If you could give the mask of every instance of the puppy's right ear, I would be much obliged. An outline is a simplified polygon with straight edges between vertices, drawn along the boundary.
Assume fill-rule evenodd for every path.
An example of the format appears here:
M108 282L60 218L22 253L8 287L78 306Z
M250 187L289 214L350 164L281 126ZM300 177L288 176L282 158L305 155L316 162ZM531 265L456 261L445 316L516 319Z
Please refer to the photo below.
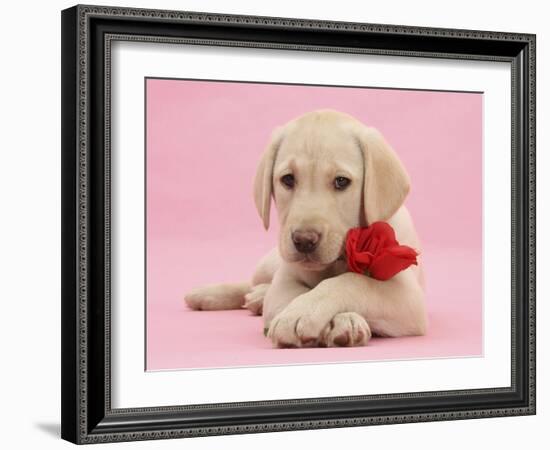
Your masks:
M258 166L254 182L254 198L257 209L266 231L269 227L272 191L272 181L274 165L278 149L282 140L282 129L276 129L273 133L270 141L263 154Z

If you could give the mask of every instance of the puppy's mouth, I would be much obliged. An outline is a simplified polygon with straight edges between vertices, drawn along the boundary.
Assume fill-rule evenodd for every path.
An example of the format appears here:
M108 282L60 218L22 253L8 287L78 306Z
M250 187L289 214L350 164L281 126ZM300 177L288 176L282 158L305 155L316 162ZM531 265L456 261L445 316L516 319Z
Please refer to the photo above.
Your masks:
M311 257L306 255L301 259L296 262L302 267L307 270L315 271L322 270L327 267L330 263L329 264L325 263L322 263L316 260Z
M325 269L335 263L341 261L345 260L345 256L341 255L336 258L329 261L323 261L316 258L314 254L305 254L307 255L298 254L295 259L291 262L295 263L299 265L303 268L307 270L316 271L320 271Z

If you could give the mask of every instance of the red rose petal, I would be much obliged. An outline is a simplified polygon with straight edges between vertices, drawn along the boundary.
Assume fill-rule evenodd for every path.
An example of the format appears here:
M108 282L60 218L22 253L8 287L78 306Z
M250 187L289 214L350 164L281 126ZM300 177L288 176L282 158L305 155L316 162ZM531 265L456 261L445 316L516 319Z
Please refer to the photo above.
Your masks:
M396 239L394 229L387 222L376 222L367 227L362 227L349 230L346 241L346 255L349 270L358 273L367 273L375 279L386 280L413 264L417 264L417 251L407 246L401 246Z
M374 257L373 260L368 269L371 276L376 279L384 281L389 279L398 273L408 268L409 266L417 264L417 253L412 248L405 246L388 247Z

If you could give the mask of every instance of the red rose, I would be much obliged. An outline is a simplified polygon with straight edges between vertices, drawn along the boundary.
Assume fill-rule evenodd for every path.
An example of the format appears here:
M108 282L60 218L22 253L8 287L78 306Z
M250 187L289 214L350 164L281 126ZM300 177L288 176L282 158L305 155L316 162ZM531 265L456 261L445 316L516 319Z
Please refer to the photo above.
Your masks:
M349 230L346 240L346 254L349 271L368 275L379 280L388 280L398 273L413 264L417 264L418 253L410 247L398 244L393 228L387 222L376 222L367 227L354 228Z

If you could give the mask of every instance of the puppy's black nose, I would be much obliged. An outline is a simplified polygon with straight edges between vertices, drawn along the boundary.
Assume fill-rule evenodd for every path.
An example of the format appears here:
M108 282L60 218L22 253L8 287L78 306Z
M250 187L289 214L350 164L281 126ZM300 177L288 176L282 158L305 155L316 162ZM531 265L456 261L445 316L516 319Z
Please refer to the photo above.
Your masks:
M320 238L320 234L312 230L297 230L292 233L292 239L295 247L298 252L303 253L309 253L313 252L316 248Z

